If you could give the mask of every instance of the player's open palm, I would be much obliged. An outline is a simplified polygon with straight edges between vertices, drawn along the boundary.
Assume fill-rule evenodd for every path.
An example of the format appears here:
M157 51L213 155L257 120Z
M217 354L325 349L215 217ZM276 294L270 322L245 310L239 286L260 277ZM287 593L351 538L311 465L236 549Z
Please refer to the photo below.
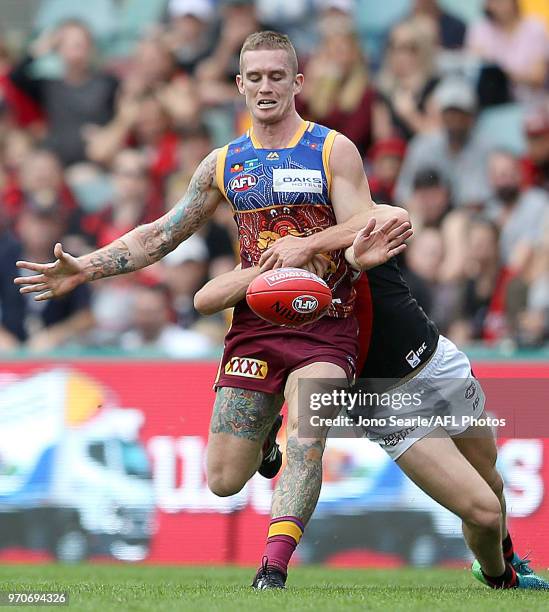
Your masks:
M409 222L401 222L398 218L393 218L384 223L382 227L376 230L375 227L376 223L376 219L371 219L368 223L356 236L352 246L355 262L364 270L369 269L382 264L403 251L406 247L406 240L412 236L413 231Z
M17 261L17 267L29 270L38 273L31 276L23 276L15 278L14 283L22 286L19 291L24 294L35 292L40 293L35 298L36 302L63 296L67 294L85 281L82 266L75 257L63 251L61 243L57 243L54 248L55 262L45 264L23 261Z

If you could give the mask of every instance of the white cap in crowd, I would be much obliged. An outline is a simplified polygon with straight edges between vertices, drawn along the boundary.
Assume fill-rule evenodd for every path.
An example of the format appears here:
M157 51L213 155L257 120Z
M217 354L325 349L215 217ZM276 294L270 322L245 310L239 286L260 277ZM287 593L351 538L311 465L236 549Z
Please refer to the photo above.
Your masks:
M188 15L193 16L202 21L207 22L212 21L215 15L215 10L211 0L170 0L168 10L171 17L180 17Z
M474 113L477 108L477 96L471 84L466 79L457 77L448 77L441 82L437 87L434 93L435 99L441 111L452 109L457 109L469 113Z
M184 241L172 252L165 256L164 263L169 266L176 266L189 261L204 262L208 260L208 249L204 240L201 236L194 234Z

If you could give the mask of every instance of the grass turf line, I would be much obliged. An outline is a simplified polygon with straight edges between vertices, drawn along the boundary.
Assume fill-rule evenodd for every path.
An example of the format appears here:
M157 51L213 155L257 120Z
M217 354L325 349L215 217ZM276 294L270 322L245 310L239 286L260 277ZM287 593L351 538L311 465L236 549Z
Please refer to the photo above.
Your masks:
M255 592L249 586L255 570L229 567L197 567L102 565L0 565L0 591L63 590L69 591L69 605L59 608L68 612L115 611L172 612L186 610L197 612L280 612L287 609L293 612L327 610L382 610L401 611L439 609L454 611L474 610L480 612L530 610L549 610L549 592L491 591L475 581L469 571L440 569L351 570L316 567L295 568L291 572L287 591Z

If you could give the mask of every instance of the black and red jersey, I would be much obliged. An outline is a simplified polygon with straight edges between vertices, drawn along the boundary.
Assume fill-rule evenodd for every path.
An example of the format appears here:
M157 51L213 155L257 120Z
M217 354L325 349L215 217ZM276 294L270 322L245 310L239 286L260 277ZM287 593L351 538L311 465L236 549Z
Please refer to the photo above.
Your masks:
M408 375L425 362L435 351L439 336L438 328L428 317L413 297L396 261L392 259L386 263L366 271L361 275L354 285L356 292L355 313L359 322L360 330L359 340L360 346L358 365L359 378L378 379L400 379Z

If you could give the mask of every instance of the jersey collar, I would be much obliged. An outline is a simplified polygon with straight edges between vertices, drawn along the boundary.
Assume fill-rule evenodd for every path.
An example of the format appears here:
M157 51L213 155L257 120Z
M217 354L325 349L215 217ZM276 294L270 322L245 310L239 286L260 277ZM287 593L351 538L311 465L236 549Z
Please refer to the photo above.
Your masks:
M299 142L303 136L306 131L310 128L310 122L306 121L302 119L301 124L296 131L291 139L286 146L280 148L294 148ZM253 126L249 130L249 136L255 149L264 149L267 148L263 146L255 136L253 130Z

